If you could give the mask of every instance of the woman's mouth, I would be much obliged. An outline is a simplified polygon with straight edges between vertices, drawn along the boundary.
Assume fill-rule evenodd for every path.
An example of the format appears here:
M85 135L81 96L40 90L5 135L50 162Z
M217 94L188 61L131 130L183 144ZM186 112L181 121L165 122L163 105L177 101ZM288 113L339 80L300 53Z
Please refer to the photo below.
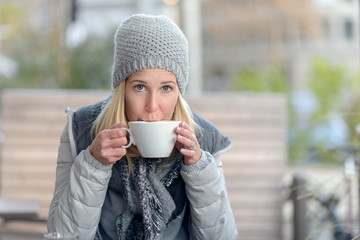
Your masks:
M161 120L138 120L140 121L151 122L156 122Z

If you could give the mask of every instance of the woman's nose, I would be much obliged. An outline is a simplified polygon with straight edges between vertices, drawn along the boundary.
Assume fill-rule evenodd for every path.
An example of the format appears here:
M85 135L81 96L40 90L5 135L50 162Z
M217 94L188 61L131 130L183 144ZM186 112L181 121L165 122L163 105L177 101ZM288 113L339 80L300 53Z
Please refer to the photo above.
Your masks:
M155 94L157 93L150 93L147 99L146 106L146 110L149 112L153 112L157 111L159 104L159 100L157 95Z

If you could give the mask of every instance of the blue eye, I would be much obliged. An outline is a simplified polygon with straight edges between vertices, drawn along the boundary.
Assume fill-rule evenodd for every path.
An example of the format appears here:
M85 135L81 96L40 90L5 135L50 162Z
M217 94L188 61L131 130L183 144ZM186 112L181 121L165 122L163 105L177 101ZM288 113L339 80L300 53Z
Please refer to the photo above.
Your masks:
M144 91L145 90L145 86L143 85L136 85L135 88L137 91Z
M172 87L168 86L163 86L162 89L163 92L170 92L172 89Z

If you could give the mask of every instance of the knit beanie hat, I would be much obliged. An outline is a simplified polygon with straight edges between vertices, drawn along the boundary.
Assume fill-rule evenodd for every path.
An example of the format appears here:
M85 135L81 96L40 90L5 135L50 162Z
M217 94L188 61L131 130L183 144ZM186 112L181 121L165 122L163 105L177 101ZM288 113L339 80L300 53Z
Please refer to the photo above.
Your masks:
M112 73L112 87L114 88L133 73L148 68L157 68L166 70L171 72L176 76L179 87L182 94L184 93L188 82L188 44L184 35L178 26L171 20L165 16L153 16L141 14L135 14L124 20L119 26L116 32L114 40L115 47L114 54L114 61Z

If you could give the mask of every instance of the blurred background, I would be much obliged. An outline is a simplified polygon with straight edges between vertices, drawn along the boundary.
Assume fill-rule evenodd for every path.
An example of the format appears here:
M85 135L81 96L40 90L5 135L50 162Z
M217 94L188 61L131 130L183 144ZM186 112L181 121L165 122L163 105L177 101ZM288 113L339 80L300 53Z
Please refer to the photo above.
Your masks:
M114 34L119 23L133 13L164 14L174 20L184 32L188 39L190 50L190 83L187 90L187 96L196 96L205 93L283 95L287 101L286 142L286 170L279 185L284 189L284 198L282 228L282 239L292 239L294 230L294 202L286 201L288 192L293 192L290 185L295 172L306 172L305 184L311 182L314 190L328 193L335 189L347 189L347 185L339 185L331 183L335 176L346 176L337 179L343 184L348 179L355 179L350 189L355 189L351 196L352 204L347 200L342 206L346 208L351 205L351 210L342 210L347 217L351 211L351 231L358 235L358 187L358 156L360 125L360 107L359 0L354 0L126 0L0 0L0 91L7 89L110 89ZM313 201L306 203L305 216L320 212L321 206L315 206ZM333 239L326 235L320 236L313 234L310 239ZM305 232L309 232L316 225L311 225ZM336 228L330 226L326 228L330 232ZM329 218L328 212L324 211L324 218ZM309 216L320 222L326 221Z

